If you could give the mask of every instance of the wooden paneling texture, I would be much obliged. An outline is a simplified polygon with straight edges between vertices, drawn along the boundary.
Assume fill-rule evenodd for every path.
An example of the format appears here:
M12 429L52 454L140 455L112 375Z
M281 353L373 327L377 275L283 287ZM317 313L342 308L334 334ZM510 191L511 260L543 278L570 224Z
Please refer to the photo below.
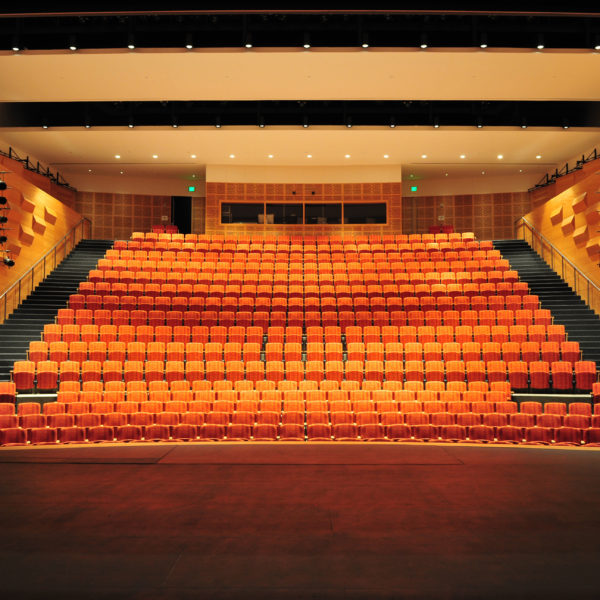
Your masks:
M334 235L344 233L360 233L373 234L402 232L402 187L400 182L386 183L314 183L310 184L282 183L236 183L206 182L206 222L205 231L210 234L243 233L273 235L279 233L317 235ZM386 202L388 207L387 224L342 225L270 225L248 224L220 224L220 207L222 202L263 202L261 201L302 203L311 202L359 202L363 203Z
M8 184L8 189L2 192L8 201L1 213L9 219L5 225L7 240L2 249L10 249L10 256L15 262L15 266L10 268L2 263L5 253L0 252L0 293L4 293L36 264L40 258L58 244L81 220L81 215L50 194L31 183L30 178L23 176L24 169L19 163L2 161L4 173L0 177ZM71 246L71 241L61 245L56 254L52 254L48 261L44 261L21 283L21 296L25 297L54 266L60 262ZM20 297L18 286L0 301L0 321L18 305ZM77 235L84 234L82 229Z
M191 229L192 233L205 233L206 202L206 198L198 197L192 197L192 204Z
M600 203L600 171L595 161L596 170L587 177L528 213L524 216L531 224L546 240L541 239L523 227L520 236L527 240L542 257L600 314L600 292L595 291L592 286L589 291L584 278L578 278L574 269L556 253L552 251L552 245L596 285L600 287Z
M92 221L92 238L97 239L129 239L133 231L150 231L152 226L163 223L162 216L168 216L167 224L171 220L171 196L161 196L89 192L77 192L76 207L78 211Z
M456 231L473 231L478 239L509 239L515 237L514 222L532 208L528 192L488 194L409 197L405 197L403 203L403 222L402 229L404 233L426 233L431 225L453 225Z

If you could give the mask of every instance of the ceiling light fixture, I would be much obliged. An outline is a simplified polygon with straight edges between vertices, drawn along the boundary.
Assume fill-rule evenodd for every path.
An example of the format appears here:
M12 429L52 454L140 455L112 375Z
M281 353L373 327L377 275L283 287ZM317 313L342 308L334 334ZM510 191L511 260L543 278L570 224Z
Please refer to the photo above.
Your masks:
M193 37L191 33L188 33L186 36L186 42L185 46L188 50L193 48Z
M427 157L427 155L426 154L422 154L421 157L422 159L426 159Z
M134 37L133 33L129 33L128 36L128 41L127 48L131 50L135 49L135 44Z
M502 154L498 154L500 155L497 155L497 158L501 160L504 158Z
M368 34L366 32L362 37L362 45L361 43L362 48L369 48Z
M466 155L462 154L460 155L460 159L465 159L466 157Z
M308 118L309 117L305 116L303 118L303 126L304 128L308 128L309 126Z
M196 159L197 157L197 155L195 154L191 154L191 156L189 156L193 159Z
M153 159L158 159L158 155L154 154L152 156Z
M274 158L274 155L273 154L269 154L268 157L270 159Z
M75 36L70 36L69 43L69 49L72 51L76 51L77 49L77 48L75 40Z
M220 116L218 116L216 117L215 126L217 128L221 128L221 120Z
M310 49L311 46L310 41L310 37L309 33L305 33L304 36L304 40L303 47L306 49Z
M347 159L352 157L351 156L350 154L345 154L345 158Z
M121 157L121 155L117 154L113 157L115 157L115 159L120 159Z
M428 47L427 40L427 35L424 33L421 34L420 43L420 47L421 49L425 49Z
M542 156L538 154L535 158L537 159L541 159L542 157Z
M476 127L478 128L482 128L483 126L483 122L481 117L477 117Z
M480 48L485 49L488 47L487 38L487 34L485 33L481 33L480 40Z
M245 37L244 45L247 49L251 49L253 47L251 35L250 33L247 33Z
M351 117L347 117L346 120L346 126L347 128L351 128L352 126L352 122Z
M307 154L306 157L308 158L312 158L312 154Z
M235 157L235 155L234 154L230 154L229 157L230 159L234 159Z
M389 155L388 154L384 154L383 157L385 159L389 159Z
M439 119L438 117L434 117L433 122L433 127L435 128L439 128L440 126Z
M395 118L393 115L390 119L390 123L389 126L390 128L394 128L396 127L396 123Z

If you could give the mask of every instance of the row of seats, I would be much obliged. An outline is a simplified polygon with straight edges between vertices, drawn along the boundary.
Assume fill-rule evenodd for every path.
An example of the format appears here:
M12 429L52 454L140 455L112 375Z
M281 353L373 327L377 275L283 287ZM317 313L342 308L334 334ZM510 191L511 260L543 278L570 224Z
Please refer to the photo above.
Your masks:
M250 251L226 251L219 253L219 258L229 262L247 262L263 256L267 262L294 262L298 260L302 262L337 263L355 262L352 258L358 255L360 263L369 256L374 262L400 258L401 262L446 261L459 260L463 261L480 260L497 260L502 258L500 250L476 250L470 249L460 250L427 248L423 251L403 250L393 245L388 245L381 251L372 251L370 246L368 250L345 247L343 252L331 252L329 246L321 247L320 245L314 253L307 250L300 252L290 252L279 249L275 252L265 252L263 246L258 246L254 249L250 245ZM111 260L131 260L144 261L148 260L189 261L209 262L217 253L192 250L192 244L188 244L187 248L179 250L137 250L113 248L106 251L104 258Z
M379 234L347 236L335 235L331 236L301 235L253 235L226 236L217 234L190 234L146 232L133 232L130 240L175 240L204 241L216 243L240 244L265 243L307 245L333 243L350 243L363 244L421 242L446 241L473 241L475 237L473 232L427 234Z
M201 325L195 326L109 325L46 324L43 329L42 340L48 343L62 341L70 343L82 341L87 343L121 341L128 342L139 341L147 343L158 341L165 342L197 342L201 343L216 342L224 343L228 341L241 343L245 341L262 345L265 331L267 342L302 342L302 326L247 326ZM325 342L341 342L343 337L347 343L363 341L367 342L381 339L384 343L435 342L444 343L491 342L492 332L497 343L512 342L562 342L566 340L564 325L530 325L496 326L492 328L488 326L418 326L373 325L340 327L339 326L305 326L306 332L312 329L323 330Z
M355 360L362 361L383 360L466 361L481 361L488 362L496 360L534 362L541 360L550 363L562 360L574 363L581 359L579 342L522 342L487 343L467 342L461 344L454 342L441 343L399 342L354 342L347 339L344 346L341 342L307 342L304 350L302 343L290 342L267 342L263 349L265 361L332 360ZM111 342L57 342L32 341L29 346L28 360L36 363L48 360L60 363L68 360L78 362L93 360L103 362L107 360L133 361L158 360L165 361L182 360L242 360L246 362L262 359L261 344L254 343L228 342L187 343L177 342Z
M485 296L478 295L468 296L393 296L369 295L368 291L357 289L351 291L349 296L328 297L308 294L300 297L295 290L292 295L282 296L244 297L251 301L242 304L246 309L253 308L277 310L293 309L308 312L345 311L406 311L408 316L411 311L420 311L424 313L423 317L441 320L442 312L454 310L460 314L470 311L482 312L488 310L512 310L514 315L518 310L539 311L539 299L537 295ZM137 296L113 294L105 296L74 294L69 297L69 309L61 309L60 317L64 318L69 314L74 318L74 313L64 312L70 310L161 310L166 311L172 308L183 311L190 310L230 310L240 305L240 296L201 295L182 296L176 293L183 290L164 290L166 286L176 288L180 286L148 284L143 295Z
M369 306L353 310L351 306L341 306L341 310L336 310L336 306L326 306L324 311L317 303L313 306L309 305L310 300L299 300L274 299L271 303L271 321L279 317L272 313L289 313L287 322L300 318L320 324L325 319L334 322L347 323L353 319L355 323L373 323L374 319L397 323L401 322L414 327L425 325L435 327L443 325L459 326L496 325L552 325L552 315L548 309L499 309L464 310L460 312L455 310L387 310L386 306L378 307L372 300ZM97 316L105 323L107 315L103 312L96 316L96 311L109 311L113 314L111 322L116 325L188 325L197 320L199 325L204 318L214 319L215 312L219 321L225 320L237 322L238 318L235 312L234 302L199 310L185 311L185 306L174 304L172 298L155 298L146 303L144 295L139 298L129 297L130 303L119 302L117 296L104 296L103 308L69 309L89 312L80 312L75 320L75 313L66 313L64 308L56 321L66 325L73 324L88 325L97 324ZM266 306L255 306L255 312L269 312ZM112 306L109 299L117 300ZM239 312L250 312L248 309Z
M436 413L414 412L405 413L389 411L384 412L340 410L322 411L317 410L295 411L238 411L228 412L216 410L206 412L198 411L152 411L142 406L139 412L124 413L117 410L106 412L52 412L34 415L0 415L0 428L68 427L75 426L86 427L102 425L109 426L135 425L144 426L157 424L172 426L182 424L191 424L195 425L214 424L227 426L233 424L255 425L266 424L278 425L295 424L304 425L323 424L328 425L351 424L358 426L378 424L385 426L403 424L413 427L419 425L432 425L436 427L455 425L466 427L484 425L497 428L509 425L522 428L535 426L552 428L569 427L584 429L591 427L600 427L600 415L593 416L544 414L536 415L518 413L508 415L503 413L443 412Z
M509 279L514 279L514 272L510 271L508 261L504 259L480 261L467 261L409 262L400 258L394 262L369 262L319 263L315 262L279 263L262 261L238 263L217 260L213 262L145 260L147 261L100 259L94 273L119 272L129 271L135 274L143 272L176 272L219 273L223 275L234 274L242 275L246 274L286 276L301 282L306 275L330 274L349 275L386 274L408 274L447 273L451 272L458 273L477 274L483 281L487 280L489 273L496 273L494 280L503 280L497 273L509 273Z
M213 424L195 425L191 424L167 425L156 424L144 426L137 425L45 428L33 428L29 429L13 428L0 429L0 446L75 444L87 443L195 441L306 441L364 441L449 442L531 444L566 446L600 446L600 428L581 429L570 427L549 428L545 427L520 427L510 426L494 427L482 425L467 427L456 425L445 426L393 424L386 427L380 424L363 425L359 427L353 424L313 424L305 427L299 424L287 424L279 427L273 424L258 424L254 426L242 424L221 425Z
M149 251L143 261L140 253L140 258L100 258L96 269L103 271L128 271L158 270L158 266L164 263L177 264L187 267L195 263L201 271L249 273L253 272L296 273L342 273L411 272L455 272L506 271L510 269L507 259L497 258L469 258L466 253L451 253L457 255L456 259L452 256L425 256L423 260L418 260L419 253L400 253L384 255L380 258L376 255L347 255L343 258L334 256L308 259L306 255L289 255L288 261L275 255L272 261L261 253L257 253L253 260L236 260L236 254L220 255L212 260L207 256L200 253L190 253L167 251L162 252L156 251L156 255ZM457 258L463 254L463 259Z
M162 342L208 342L207 332L219 328L227 332L241 327L248 331L264 331L271 332L316 327L339 329L346 337L348 331L378 327L382 330L398 332L393 339L402 342L488 342L527 342L564 341L566 337L564 326L549 324L547 315L543 312L538 318L538 323L533 325L461 325L451 320L447 325L407 325L408 320L393 312L389 320L384 317L390 313L367 313L363 315L349 315L333 313L330 321L329 314L309 313L286 313L279 311L270 314L263 310L246 314L242 311L236 314L231 311L203 311L196 322L194 314L185 313L181 322L177 320L177 315L169 315L172 324L166 325L168 312L157 311L139 324L132 324L131 315L128 323L114 324L106 323L105 315L95 315L94 323L85 325L73 324L45 324L41 338L47 343L59 341L72 342L118 341ZM219 341L226 341L223 336L219 334ZM274 333L273 341L277 341L278 335Z
M180 380L196 381L205 379L212 382L223 380L237 381L245 379L255 381L267 379L274 381L291 380L295 381L308 380L361 381L365 380L411 382L437 381L442 383L455 381L471 383L477 381L487 382L509 381L512 389L525 389L546 390L552 388L560 390L591 390L596 378L596 364L591 361L557 361L550 363L543 361L527 363L523 361L484 361L401 360L343 361L303 360L287 361L195 360L191 361L175 360L170 361L156 360L107 360L103 362L92 360L80 362L67 360L60 363L53 361L18 361L14 363L13 379L18 390L52 390L58 388L59 381L127 381L143 380L148 381L165 380L169 382Z
M407 283L387 283L375 282L350 284L344 281L342 276L325 281L326 276L320 277L315 285L305 282L303 297L337 298L366 296L381 296L385 298L391 298L399 296L403 298L416 297L421 301L429 296L439 299L445 296L441 292L452 298L459 296L482 296L487 298L489 302L495 300L489 296L511 298L509 302L518 303L511 296L529 296L529 289L527 283L521 282L477 283L457 283L455 278L441 278L440 284L435 281L428 282L431 274L424 278L429 288L421 288L422 283L410 284L410 276L406 276ZM230 276L225 284L216 284L211 274L205 273L203 282L199 284L200 275L193 273L184 273L180 280L176 274L154 273L150 279L156 278L161 280L156 282L130 282L88 281L80 283L77 293L87 296L91 295L104 296L108 295L125 296L155 296L157 291L161 294L188 297L208 294L211 285L218 285L222 287L224 297L239 291L239 298L273 297L273 284L244 283L244 278ZM172 287L162 287L166 285L175 286L175 294ZM428 289L430 294L419 293ZM269 286L272 294L267 295ZM222 291L220 287L212 290Z

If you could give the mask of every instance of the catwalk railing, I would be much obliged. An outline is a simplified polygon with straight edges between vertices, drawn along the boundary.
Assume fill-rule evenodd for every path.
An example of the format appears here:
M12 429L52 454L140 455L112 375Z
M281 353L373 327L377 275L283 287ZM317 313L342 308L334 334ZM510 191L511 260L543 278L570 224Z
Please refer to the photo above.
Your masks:
M525 218L521 216L516 223L516 231L517 237L527 242L532 248L563 280L569 284L572 288L586 303L591 309L600 315L600 288L586 275L565 256Z
M21 303L51 271L61 263L81 240L89 238L91 231L91 221L86 218L82 218L70 231L15 282L0 296L0 323L4 322Z

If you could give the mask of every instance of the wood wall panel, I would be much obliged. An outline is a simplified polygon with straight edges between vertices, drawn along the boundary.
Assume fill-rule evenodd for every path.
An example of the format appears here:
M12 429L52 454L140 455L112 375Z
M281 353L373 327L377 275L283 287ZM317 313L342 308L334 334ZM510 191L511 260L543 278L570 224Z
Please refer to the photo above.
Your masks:
M76 199L77 210L92 221L92 239L129 239L133 231L150 231L153 225L164 223L161 219L163 215L167 215L169 223L171 218L171 196L161 196L125 194L90 192L78 192Z
M427 233L431 225L453 225L456 231L473 231L478 239L509 239L515 237L514 222L532 208L528 192L487 194L409 197L404 198L402 212L402 232L407 233Z
M62 240L67 233L81 221L81 215L44 190L31 183L30 173L25 170L19 162L0 156L1 170L5 172L0 176L8 185L8 189L1 193L9 200L6 206L10 209L0 212L9 219L5 226L7 239L3 249L11 250L10 255L15 261L15 267L9 268L3 264L4 253L0 251L0 294L5 292L11 285L17 281L46 253ZM0 318L4 317L4 307L2 303ZM24 284L21 290L27 289ZM27 286L31 284L28 278Z
M345 233L359 233L374 234L402 232L402 187L400 182L386 183L377 182L373 183L242 183L206 182L206 211L205 232L211 234L258 234L271 235L279 233L291 233L311 235L333 235ZM262 201L285 202L362 202L366 203L386 202L388 206L387 224L340 225L271 225L247 224L220 224L220 206L222 202L262 202Z
M568 189L529 212L525 217L542 235L597 285L600 286L599 249L600 224L599 220L600 202L600 173L597 162L594 162L597 170ZM563 215L561 220L554 218L557 214ZM581 210L584 202L586 210Z
M206 198L198 197L192 197L191 233L205 233L206 202Z

